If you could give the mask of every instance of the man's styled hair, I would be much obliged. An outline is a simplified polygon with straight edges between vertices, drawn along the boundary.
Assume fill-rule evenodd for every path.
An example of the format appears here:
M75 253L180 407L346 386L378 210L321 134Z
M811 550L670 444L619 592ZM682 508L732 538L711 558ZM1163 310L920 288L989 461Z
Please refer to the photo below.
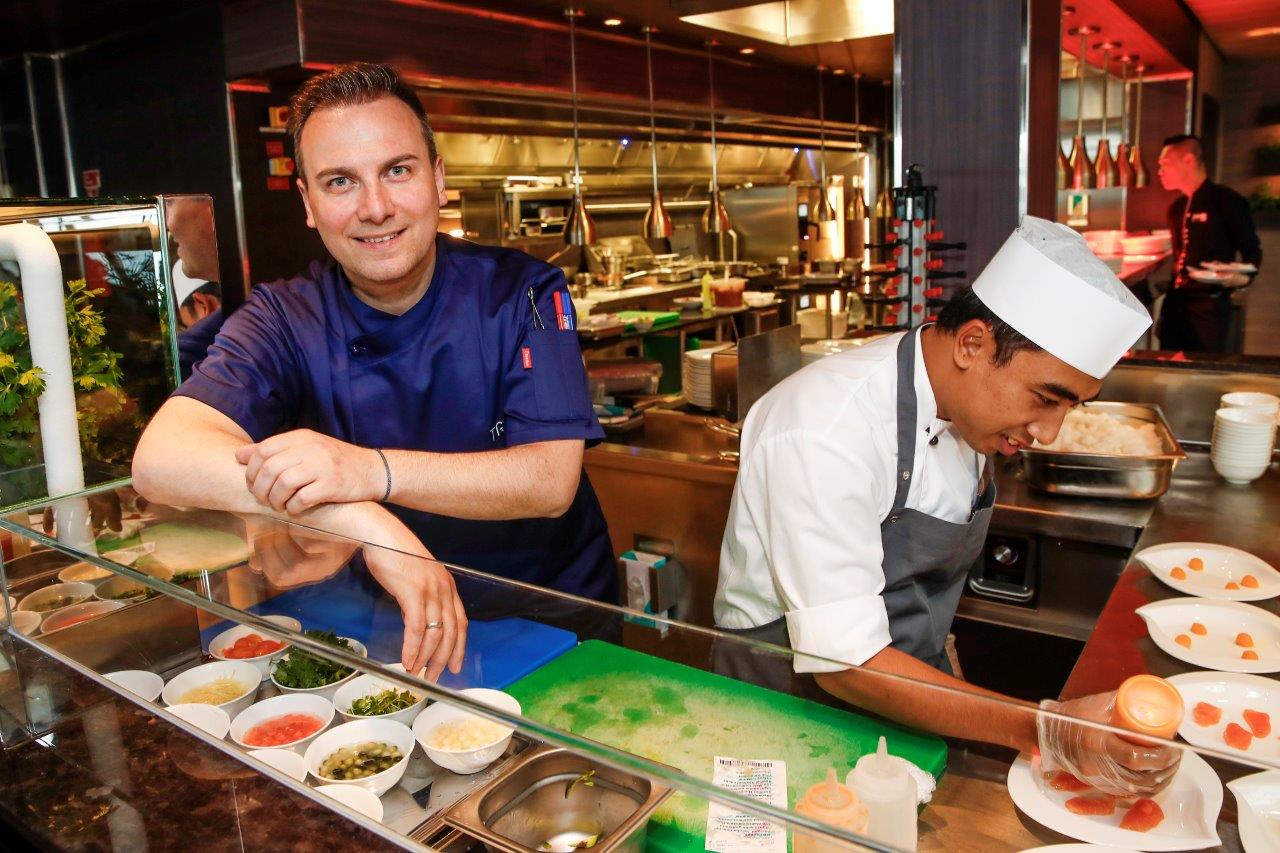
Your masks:
M969 288L945 304L939 313L936 325L941 330L954 334L966 323L977 318L992 330L996 348L993 361L996 366L1003 367L1011 361L1015 354L1021 351L1038 351L1042 348L1008 324L991 311Z
M1198 164L1204 165L1204 149L1203 142L1200 137L1192 134L1178 134L1168 137L1162 142L1162 147L1173 147L1186 153L1193 155Z
M408 106L419 120L423 137L426 142L432 167L436 164L438 155L434 134L424 108L418 98L393 67L376 63L360 62L336 67L309 80L300 87L291 99L287 128L293 140L299 176L304 180L300 142L304 125L314 112L330 108L368 104L384 97L394 97Z

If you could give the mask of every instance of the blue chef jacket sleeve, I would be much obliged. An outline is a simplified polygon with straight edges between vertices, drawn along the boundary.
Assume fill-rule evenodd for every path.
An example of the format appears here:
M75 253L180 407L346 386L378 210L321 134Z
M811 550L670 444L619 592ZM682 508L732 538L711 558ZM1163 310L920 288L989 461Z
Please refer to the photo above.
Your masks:
M286 325L275 301L259 289L224 323L203 361L196 365L190 376L172 395L185 396L201 401L225 415L241 427L256 442L290 427L293 413L299 409L299 387L296 359L285 332Z
M504 419L507 444L513 446L548 440L581 439L592 445L604 437L589 397L574 311L563 274L554 267L521 285L517 308L512 314L519 326L508 339L516 342L513 351L508 354L504 385ZM537 307L536 317L529 296L530 287ZM556 303L556 293L559 297L559 312Z

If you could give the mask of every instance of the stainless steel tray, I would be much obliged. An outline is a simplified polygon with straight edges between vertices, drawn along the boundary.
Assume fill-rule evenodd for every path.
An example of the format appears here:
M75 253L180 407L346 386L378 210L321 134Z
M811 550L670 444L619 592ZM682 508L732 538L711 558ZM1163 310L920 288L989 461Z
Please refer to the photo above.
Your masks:
M1172 432L1158 405L1116 402L1086 403L1089 411L1103 413L1122 421L1154 423L1162 446L1162 454L1151 456L1128 456L1057 451L1026 448L1021 450L1024 474L1029 485L1049 493L1084 497L1126 499L1149 499L1158 497L1167 492L1176 463L1186 458L1186 454Z

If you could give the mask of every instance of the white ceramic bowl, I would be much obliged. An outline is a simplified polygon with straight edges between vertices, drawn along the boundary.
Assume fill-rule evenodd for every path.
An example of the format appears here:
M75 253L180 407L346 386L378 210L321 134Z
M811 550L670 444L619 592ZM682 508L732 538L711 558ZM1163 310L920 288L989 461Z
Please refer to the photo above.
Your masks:
M88 601L64 608L46 616L41 625L41 634L48 634L103 615L110 612L123 608L126 604L116 601Z
M306 764L301 754L290 749L274 748L250 749L248 755L256 760L270 766L298 782L304 782L307 775Z
M771 292L749 291L745 291L743 294L744 303L750 307L763 307L773 303L775 300L775 294Z
M39 611L39 607L50 600L63 597L73 599L72 604L77 604L88 600L93 596L95 588L92 583L80 582L60 583L39 589L25 596L18 602L17 609L36 612L43 618L56 611Z
M367 789L351 785L335 784L318 785L315 790L343 804L376 822L381 822L384 814L384 807L379 797Z
M361 716L350 713L350 707L353 701L361 697L372 695L388 689L402 690L406 689L399 685L368 674L364 674L344 684L334 693L333 704L346 721L366 719L389 719L410 727L429 699L424 691L410 689L409 692L418 697L418 701L410 707L388 714L372 716ZM387 668L403 671L402 664L393 664Z
M193 667L172 678L164 687L161 697L165 705L175 705L181 703L184 695L193 689L222 678L234 678L244 686L245 690L240 696L216 706L225 711L229 718L237 715L252 704L260 682L258 670L254 665L240 661L214 661Z
M105 678L120 687L150 702L154 702L161 692L164 686L164 681L159 675L145 670L124 670L106 674Z
M239 660L253 664L259 670L260 680L265 681L270 677L270 665L273 660L284 655L290 646L287 642L278 650L250 658L230 658L225 656L225 652L240 638L254 634L266 640L285 642L277 638L266 635L261 631L249 626L237 625L217 635L209 644L209 654L219 660Z
M32 636L39 628L42 620L40 614L29 611L16 610L11 613L11 621L12 627L24 636Z
M1273 413L1253 408L1241 408L1225 407L1218 409L1215 413L1215 426L1240 433L1248 433L1271 432L1275 430L1276 425Z
M289 743L271 745L271 749L291 750L299 753L331 724L335 714L334 705L327 699L321 696L306 694L282 694L255 703L237 714L231 723L230 735L235 742L246 749L269 748L246 743L243 739L251 728L268 720L288 714L307 714L319 718L323 724L314 734Z
M462 774L470 774L480 771L502 755L511 739L514 729L504 726L505 734L499 739L482 747L468 750L443 750L430 745L429 740L435 729L442 724L454 720L470 718L482 719L467 709L439 700L421 712L414 721L413 732L417 740L432 761L444 768ZM501 691L484 688L469 688L459 692L477 703L518 715L522 711L519 702L513 697Z
M95 599L102 601L118 601L128 604L143 600L150 594L155 594L152 590L126 577L117 576L98 584L94 594ZM117 597L128 591L137 593L127 598Z
M322 784L350 785L365 788L380 797L400 781L406 770L415 742L413 731L402 724L384 719L364 719L342 724L322 734L309 744L304 754L308 772ZM395 765L373 776L349 781L329 779L320 775L319 770L324 760L338 749L371 741L393 745L401 751L402 757Z
M278 683L274 677L274 667L287 656L287 654L270 661L270 679L272 684L283 693L308 694L319 695L332 701L338 688L344 684L356 678L361 673L354 671L343 679L322 687L302 689L286 687ZM367 657L367 649L363 644L356 640L344 637L349 643L353 650L361 657Z
M302 633L302 626L300 621L296 618L285 615L275 614L277 615L267 615L262 618L280 626L285 632L298 633Z
M224 739L230 726L230 719L226 711L219 707L201 703L183 703L170 706L166 709L171 713L218 739Z
M1240 408L1263 411L1274 415L1280 411L1280 397L1270 394L1258 392L1231 392L1220 396L1220 407L1233 408Z
M1235 463L1214 457L1210 460L1216 472L1232 485L1246 485L1259 478L1269 468L1269 460L1255 463Z
M59 581L66 583L75 582L95 582L104 580L113 576L113 572L87 562L77 562L59 571L58 576Z

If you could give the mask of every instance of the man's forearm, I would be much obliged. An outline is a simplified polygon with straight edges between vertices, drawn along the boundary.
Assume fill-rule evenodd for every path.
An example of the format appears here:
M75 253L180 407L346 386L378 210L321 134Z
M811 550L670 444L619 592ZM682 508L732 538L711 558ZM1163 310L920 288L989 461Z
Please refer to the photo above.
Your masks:
M389 501L401 506L458 518L481 520L499 520L560 516L567 510L575 495L581 474L582 440L545 442L492 451L464 453L441 453L395 450L385 451L392 473L392 490Z
M854 705L901 723L942 735L997 744L1025 751L1037 745L1034 706L969 684L946 674L902 652L887 647L862 666L834 673L817 674L816 679L824 690ZM880 673L903 676L899 678L886 677Z

